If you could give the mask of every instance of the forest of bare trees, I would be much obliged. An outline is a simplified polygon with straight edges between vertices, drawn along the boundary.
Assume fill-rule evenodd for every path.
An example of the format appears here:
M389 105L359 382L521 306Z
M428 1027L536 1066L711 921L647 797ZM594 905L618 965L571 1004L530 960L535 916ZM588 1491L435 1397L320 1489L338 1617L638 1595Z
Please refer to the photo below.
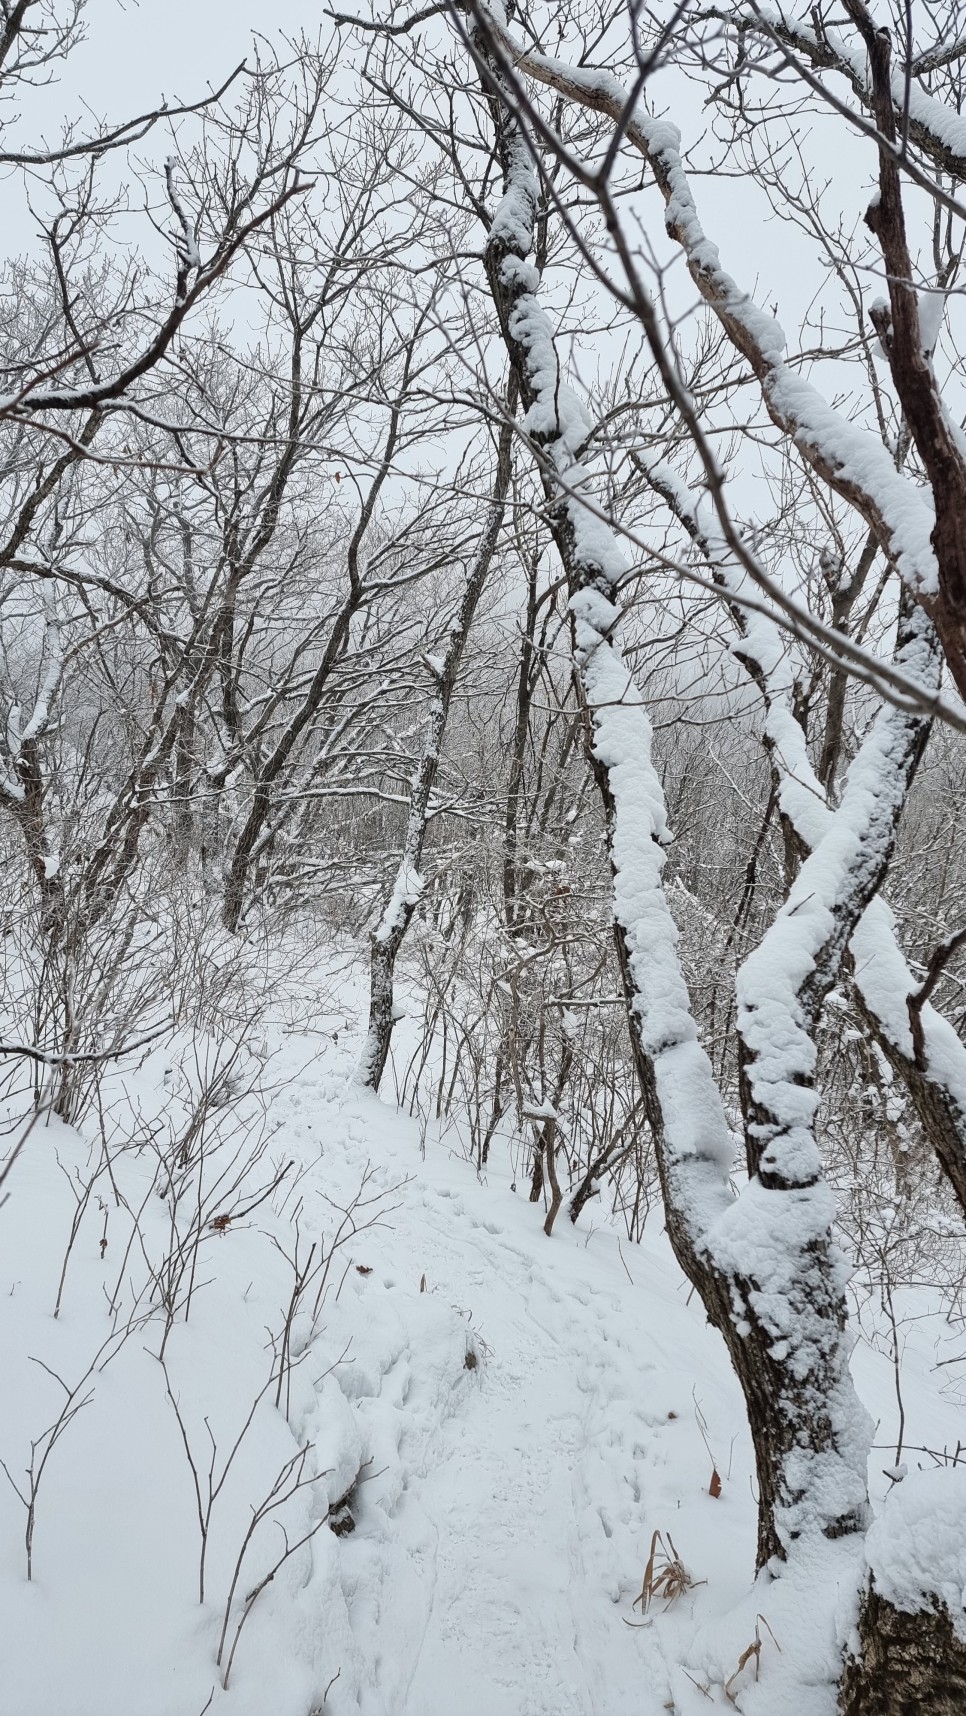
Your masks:
M86 22L84 0L0 0L0 165L19 234L4 260L0 685L4 1090L77 1125L96 1107L102 1073L172 1026L211 1015L243 948L339 949L366 962L370 1017L355 1077L427 1124L451 1121L481 1175L498 1146L548 1237L604 1211L631 1240L662 1227L738 1378L755 1449L760 1580L869 1532L869 1419L849 1369L858 1304L924 1285L957 1316L966 1278L966 792L966 453L961 260L966 229L966 12L958 0L822 0L816 5L458 0L306 12L304 38L273 42L155 111L33 126L36 87L67 73ZM842 1661L842 1716L952 1716L966 1701L966 1630L937 1574L913 1602L898 1594L879 1531ZM32 1139L13 1129L0 1186L14 1208L17 1160Z

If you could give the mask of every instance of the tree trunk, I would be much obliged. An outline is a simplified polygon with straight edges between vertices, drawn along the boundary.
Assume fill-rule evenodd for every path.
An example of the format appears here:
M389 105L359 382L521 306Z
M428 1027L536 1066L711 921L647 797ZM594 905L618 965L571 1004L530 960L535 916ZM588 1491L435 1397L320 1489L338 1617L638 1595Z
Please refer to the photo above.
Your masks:
M895 1607L870 1584L862 1599L859 1621L859 1652L847 1660L840 1689L839 1708L842 1716L962 1716L966 1708L966 1643L955 1631L948 1611L939 1604L908 1613Z
M759 1478L758 1565L786 1555L799 1536L840 1537L866 1528L867 1420L849 1378L844 1265L830 1236L835 1202L811 1153L801 1176L784 1162L766 1184L755 1174L736 1201L729 1185L733 1149L721 1099L696 1030L676 947L677 935L660 880L667 832L661 784L651 760L651 731L645 703L614 641L624 558L590 502L588 477L574 450L590 440L588 419L558 372L551 325L538 301L539 273L528 261L538 197L530 147L481 33L475 40L504 176L504 197L487 234L485 266L503 337L518 377L528 432L539 456L554 538L569 584L576 689L583 711L586 748L603 806L614 889L614 928L635 1061L659 1167L668 1231L676 1257L725 1340L745 1396Z
M405 837L391 895L370 940L370 1014L367 1038L357 1073L358 1082L377 1091L387 1063L395 1019L394 988L395 963L423 887L419 871L442 746L463 653L498 542L512 470L512 413L515 403L515 388L511 385L507 420L500 434L496 474L488 516L467 577L458 615L451 629L443 662L437 670L436 693L418 772L413 783Z

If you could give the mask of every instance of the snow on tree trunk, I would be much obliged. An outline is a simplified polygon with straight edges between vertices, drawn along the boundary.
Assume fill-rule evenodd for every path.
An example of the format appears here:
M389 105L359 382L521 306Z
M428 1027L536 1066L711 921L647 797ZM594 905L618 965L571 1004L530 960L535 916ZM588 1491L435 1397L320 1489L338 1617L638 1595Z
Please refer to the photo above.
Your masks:
M614 887L614 926L637 1068L656 1148L670 1238L676 1255L725 1339L745 1396L755 1448L760 1490L758 1565L785 1555L800 1534L844 1535L866 1526L865 1470L869 1427L849 1376L844 1264L829 1236L835 1203L811 1154L807 1172L753 1179L737 1201L729 1188L733 1146L708 1059L698 1039L661 877L668 834L662 789L651 759L651 728L644 701L613 638L621 615L615 599L625 567L621 552L595 506L576 454L592 427L579 401L560 378L551 325L538 301L539 275L529 261L537 204L537 184L527 143L481 33L474 46L484 74L504 176L504 197L493 219L485 251L488 279L526 411L523 425L540 456L557 547L568 576L576 674L584 710L588 751L604 808Z
M952 1024L923 996L900 946L894 916L886 901L877 895L871 900L852 934L848 950L857 1002L872 1036L906 1087L925 1134L960 1205L966 1215L966 1048ZM771 762L775 794L787 835L803 860L828 833L833 817L825 787L812 768L804 733L793 707L795 680L804 667L749 580L730 554L715 524L669 467L660 462L643 461L650 482L711 563L715 576L729 593L732 616L742 638L736 655L760 690L766 709L765 743Z
M966 583L960 542L966 491L966 462L942 403L920 331L905 238L894 143L880 148L880 192L866 219L882 245L893 315L907 323L905 339L892 346L890 330L873 315L931 485L923 487L901 471L880 438L828 402L801 371L785 361L785 334L774 316L761 309L722 265L718 248L703 230L682 157L680 131L666 119L655 119L613 73L589 66L575 66L524 47L509 35L502 7L475 0L471 9L480 26L477 50L579 105L613 119L624 141L645 157L664 200L666 232L682 249L691 278L736 350L751 366L772 422L797 448L821 479L858 511L896 565L906 585L936 625L950 670L962 695L966 696ZM861 0L848 0L847 8L864 35L878 82L878 114L886 140L894 136L895 118L889 99L889 32L876 30ZM630 250L620 257L630 295L657 355L646 294L638 281ZM709 488L720 500L721 486L711 452L692 414L687 426L703 454ZM596 186L613 238L620 241L615 210L606 208L603 181ZM848 640L839 640L848 656Z
M858 1654L847 1661L841 1686L839 1707L843 1716L961 1716L966 1707L966 1645L954 1629L947 1609L930 1607L908 1612L896 1608L871 1587L863 1596L858 1627Z
M840 1689L841 1716L960 1716L966 1706L966 1473L959 1467L914 1473L895 1486L867 1537L868 1578Z

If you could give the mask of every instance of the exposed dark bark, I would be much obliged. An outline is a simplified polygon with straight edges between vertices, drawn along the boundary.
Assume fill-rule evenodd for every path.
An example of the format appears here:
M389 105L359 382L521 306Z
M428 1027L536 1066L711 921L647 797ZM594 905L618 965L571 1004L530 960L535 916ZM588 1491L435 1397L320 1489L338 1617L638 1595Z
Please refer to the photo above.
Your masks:
M842 1716L961 1716L966 1707L966 1644L954 1629L948 1611L939 1605L907 1613L896 1608L872 1586L863 1595L859 1621L860 1652L847 1660L840 1688L839 1707Z
M783 1556L810 1509L808 1459L841 1464L844 1482L822 1518L822 1530L831 1538L864 1529L867 1520L864 1487L848 1424L852 1400L844 1335L846 1312L844 1287L827 1228L801 1251L787 1306L790 1323L807 1314L814 1335L806 1362L799 1352L795 1361L757 1311L760 1283L717 1266L695 1231L693 1216L676 1178L681 1165L671 1160L654 1061L641 1039L641 997L633 970L630 929L617 918L614 933L629 1018L632 1048L659 1167L669 1236L679 1264L699 1293L711 1321L722 1333L745 1397L756 1456L759 1488L758 1565ZM518 379L525 409L536 403L539 395L517 309L531 289L525 263L528 245L521 240L528 197L529 155L498 69L489 60L489 41L482 30L475 40L506 184L512 185L516 199L512 225L491 230L485 252L485 266L503 337ZM559 431L555 426L531 438L538 444L551 528L573 599L592 590L610 607L614 591L599 566L581 553L565 492L553 473L553 443ZM577 656L575 677L584 712L586 751L602 802L608 848L613 861L618 815L609 765L594 743L596 709ZM799 1197L802 1193L777 1187L768 1198ZM611 640L602 631L598 647L606 652ZM531 197L530 219L535 215L536 197Z
M966 465L951 419L946 413L930 358L922 346L918 301L904 218L901 175L896 153L898 134L892 92L890 31L875 26L863 0L845 0L846 10L861 32L868 54L872 79L874 116L881 136L878 196L870 206L865 220L879 242L888 284L889 310L872 311L872 318L889 361L892 376L907 423L932 490L936 519L931 538L939 569L939 594L931 609L951 671L961 693L966 694Z
M598 1182L607 1170L612 1171L634 1147L634 1142L621 1148L619 1138L612 1138L589 1164L568 1205L568 1217L575 1225L587 1202L598 1194Z

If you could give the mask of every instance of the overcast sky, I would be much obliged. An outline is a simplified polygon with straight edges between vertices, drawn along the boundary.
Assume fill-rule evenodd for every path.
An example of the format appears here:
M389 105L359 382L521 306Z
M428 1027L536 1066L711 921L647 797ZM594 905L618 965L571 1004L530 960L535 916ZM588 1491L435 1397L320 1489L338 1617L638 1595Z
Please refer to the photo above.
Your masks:
M329 32L324 9L335 0L140 0L89 0L85 12L87 39L72 54L54 88L24 92L21 137L35 143L41 134L55 137L64 116L81 116L85 104L106 121L119 121L166 99L170 102L198 100L210 85L218 85L251 49L253 32L261 32L273 43L283 34ZM816 288L814 246L789 227L775 222L760 196L741 178L697 175L693 186L710 233L721 245L724 261L757 298L777 307L790 332L794 330ZM835 178L838 204L847 226L860 219L869 195L873 162L869 149L846 140L839 121L825 120L820 126L829 133L829 148L811 146L813 159L828 159L830 176ZM37 222L27 213L19 184L0 181L0 205L7 253L34 248ZM668 103L687 140L699 139L709 123L693 87L661 80L659 104ZM171 144L160 131L143 145L142 156L159 165ZM128 236L137 244L151 243L151 232L135 209ZM652 195L644 204L646 224L655 228L662 215ZM713 160L718 152L710 141L697 153ZM123 158L117 158L115 172L124 173Z
M56 66L54 79L48 86L21 90L16 103L0 116L22 147L37 146L41 139L56 141L64 119L78 119L81 134L93 127L86 111L109 123L124 121L165 101L171 105L199 100L210 86L217 87L251 51L254 31L277 43L281 35L314 34L328 28L323 12L325 0L153 0L86 0L84 40L73 49L67 61ZM37 223L28 210L17 174L0 183L0 204L6 255L33 251L37 247ZM138 152L159 165L171 147L168 133L154 132ZM100 184L109 184L112 176L127 177L123 155L102 165ZM140 222L136 242L151 244L151 233Z
M191 99L202 92L208 80L217 84L250 49L252 32L259 31L271 38L282 32L315 32L323 23L324 0L162 0L88 0L86 13L87 41L72 56L61 87L64 96L81 87L91 104L107 116L121 115L135 106L151 105L161 97Z

